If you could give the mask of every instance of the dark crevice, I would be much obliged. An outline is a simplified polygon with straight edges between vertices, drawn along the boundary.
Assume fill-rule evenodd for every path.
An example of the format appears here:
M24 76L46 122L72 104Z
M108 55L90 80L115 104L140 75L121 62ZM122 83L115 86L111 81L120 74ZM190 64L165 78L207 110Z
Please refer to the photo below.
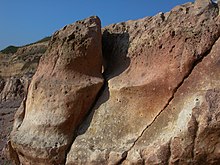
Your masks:
M105 31L104 31L102 35L102 52L104 61L103 62L104 71L102 75L103 75L104 82L89 110L88 112L82 121L79 125L74 133L72 140L69 147L68 148L65 153L65 161L66 163L67 155L71 148L71 147L75 140L77 136L84 134L86 132L90 125L94 114L96 109L101 105L106 102L109 98L110 97L108 84L108 80L116 76L125 70L129 66L130 62L130 58L126 56L128 51L129 43L129 35L128 33L124 33L120 34L114 33L110 34L109 32ZM117 52L118 53L115 49L115 47L119 45L117 45L119 38L123 38L127 41L122 43L122 44L124 48L120 55L116 56ZM123 159L126 159L127 155L127 151L122 155ZM115 70L115 66L116 65L121 67L119 68L121 69ZM124 61L120 59L117 58L121 57ZM114 58L110 55L114 54ZM100 101L99 98L103 98Z
M12 147L11 142L12 141L8 141L7 144L7 148L9 155L10 158L15 165L20 165L20 160L18 154L14 148Z
M85 116L84 119L87 120L91 118L92 119L91 115L92 117L94 113L93 109L96 105L98 100L103 93L106 88L107 85L108 87L108 83L105 78L104 78L104 82L101 88L96 96L96 97L89 110ZM78 126L76 129L77 130L73 133L73 137L68 147L65 152L65 157L64 164L66 164L67 158L67 156L71 149L71 147L78 135L83 134L88 128L87 126L85 130L83 130L83 133L82 132L81 130L83 129L81 128L84 122L84 120L82 120L82 121ZM104 77L104 75L102 76ZM90 121L89 122L90 124Z
M81 125L80 123L77 129L76 128L77 136L80 135L84 134L90 125L92 119L95 112L96 107L98 107L109 99L109 94L108 81L106 79L104 73L103 75L104 81L102 86L97 95L93 103L92 104L90 109L84 118L86 120L82 120ZM99 103L98 101L101 96L103 96L101 101ZM106 98L104 98L103 94L105 93L106 94Z
M69 144L69 145L65 151L64 164L65 165L67 161L67 156L71 149L71 147L75 140L77 136L75 132L73 133L73 137Z
M166 165L169 165L170 163L172 153L171 148L171 143L172 139L170 139L168 143L168 151L167 156Z
M122 159L115 165L120 165L126 160L128 153L127 151L122 154Z
M150 124L145 127L141 133L137 138L132 145L127 151L128 152L135 146L138 141L143 135L148 128L152 126L152 125L157 119L164 110L169 106L171 102L174 98L176 93L180 87L181 87L191 74L196 66L203 61L203 59L209 55L212 49L212 48L215 44L217 40L218 40L220 35L220 31L218 31L217 35L213 37L216 37L213 39L213 43L211 44L210 48L198 57L198 59L197 59L193 62L192 66L183 78L181 82L178 84L176 88L174 88L172 96L168 99L168 101L164 107L158 114ZM124 161L126 159L125 157Z

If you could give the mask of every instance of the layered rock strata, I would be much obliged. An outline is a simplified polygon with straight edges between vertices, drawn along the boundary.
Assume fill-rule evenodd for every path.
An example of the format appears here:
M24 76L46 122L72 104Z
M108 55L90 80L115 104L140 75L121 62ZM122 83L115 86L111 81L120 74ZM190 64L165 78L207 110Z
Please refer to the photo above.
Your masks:
M13 123L13 117L21 102L26 95L28 87L30 83L31 79L37 68L39 61L40 57L43 55L46 50L48 45L48 41L43 41L24 46L17 49L17 52L13 53L0 53L0 135L0 164L9 164L6 159L3 153L3 148L7 142L7 138L11 131Z
M0 53L0 101L14 100L18 99L22 99L26 95L28 86L32 77L36 70L41 56L43 55L46 50L48 45L48 41L44 41L46 42L37 43L26 46L19 48L18 49L16 53L12 54L13 53L6 54Z

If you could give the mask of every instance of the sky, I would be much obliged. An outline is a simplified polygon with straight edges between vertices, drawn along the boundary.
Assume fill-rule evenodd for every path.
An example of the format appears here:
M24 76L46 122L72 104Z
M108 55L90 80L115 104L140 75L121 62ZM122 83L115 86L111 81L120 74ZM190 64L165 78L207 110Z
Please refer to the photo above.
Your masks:
M110 24L119 22L123 22L129 20L133 20L141 18L148 16L152 16L160 12L166 12L170 10L177 5L183 4L187 2L193 2L193 0L123 0L53 0L0 0L0 50L10 45L20 46L34 42L43 38L51 35L57 30L58 30L66 25L93 15L97 15L101 19L103 27Z

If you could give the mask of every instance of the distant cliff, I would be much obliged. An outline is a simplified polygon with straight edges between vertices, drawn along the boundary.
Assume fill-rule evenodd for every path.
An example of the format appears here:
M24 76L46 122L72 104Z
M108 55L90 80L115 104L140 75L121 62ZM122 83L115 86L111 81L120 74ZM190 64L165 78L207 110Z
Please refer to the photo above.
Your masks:
M32 77L36 71L40 58L45 52L48 46L49 41L50 37L48 37L35 43L20 47L16 47L12 46L8 47L0 52L0 140L0 164L5 164L5 159L1 152L3 147L6 143L8 134L10 133L13 122L13 117L16 110L19 106L24 97L26 96L28 87Z
M15 97L19 97L23 98L24 96L24 91L27 86L28 82L35 72L37 68L39 61L40 57L44 54L47 48L49 41L50 37L48 37L44 39L32 44L26 46L18 47L10 46L0 52L0 99L3 100L14 99Z
M220 164L220 50L220 20L218 4L212 3L208 0L196 0L195 3L188 3L175 7L169 12L137 20L118 23L102 28L100 20L96 15L66 26L54 33L50 41L46 52L41 58L38 68L32 79L28 89L27 96L23 101L16 113L13 128L5 152L14 164L55 165L74 165L78 164L109 165L155 165L176 164L187 165ZM33 63L13 65L10 74L5 70L3 75L13 76L34 73L37 63L33 58L21 54L26 59L32 59Z

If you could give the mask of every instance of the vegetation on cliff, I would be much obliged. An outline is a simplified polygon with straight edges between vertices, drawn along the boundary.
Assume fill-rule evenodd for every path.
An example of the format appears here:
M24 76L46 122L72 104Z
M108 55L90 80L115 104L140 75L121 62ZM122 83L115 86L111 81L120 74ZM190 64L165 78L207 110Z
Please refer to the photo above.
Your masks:
M19 48L21 48L36 44L40 43L47 42L51 39L51 36L46 36L48 37L44 37L44 38L37 41L33 43L22 46L15 46L11 45L0 51L0 53L7 54L12 54L16 53Z

